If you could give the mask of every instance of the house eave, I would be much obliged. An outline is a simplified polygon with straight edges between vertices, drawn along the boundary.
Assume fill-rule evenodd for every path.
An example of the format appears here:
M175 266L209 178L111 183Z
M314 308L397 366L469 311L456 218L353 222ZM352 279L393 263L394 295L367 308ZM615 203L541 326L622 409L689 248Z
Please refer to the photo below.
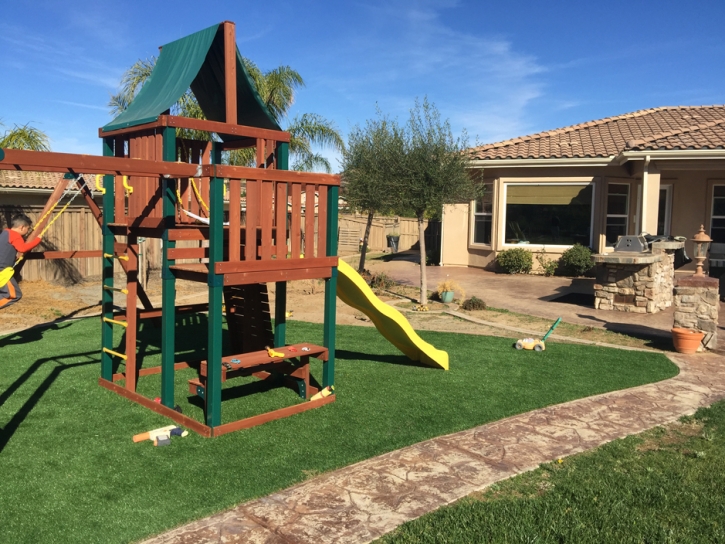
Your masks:
M712 160L725 160L725 149L709 149L705 150L654 150L632 151L621 152L617 158L617 164L621 165L631 160L645 160L648 156L652 159L667 160L701 160L705 159Z
M529 166L534 167L579 167L586 166L599 167L612 165L615 158L615 155L605 157L571 158L537 159L479 159L467 161L470 168L506 168L525 167Z

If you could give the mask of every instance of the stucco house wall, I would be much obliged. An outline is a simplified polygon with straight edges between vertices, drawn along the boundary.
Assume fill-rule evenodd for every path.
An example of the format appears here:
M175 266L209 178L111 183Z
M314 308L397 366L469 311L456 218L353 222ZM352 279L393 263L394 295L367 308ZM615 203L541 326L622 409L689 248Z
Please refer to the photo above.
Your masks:
M596 252L607 252L613 249L606 242L607 222L617 222L625 234L657 233L658 228L666 234L690 237L703 225L709 233L712 228L713 192L720 184L725 195L725 106L658 108L573 126L472 149L470 167L481 171L490 203L464 203L446 206L442 223L443 237L442 265L460 265L464 262L473 267L492 267L497 253L505 249L520 246L535 252L543 250L555 258L572 245L525 243L510 243L516 238L506 239L508 191L515 195L528 194L532 204L536 204L537 187L561 186L564 192L586 185L592 186L591 222L588 245ZM621 191L624 186L629 187L627 214L612 214L609 191ZM490 243L476 243L475 225L486 215L484 207L490 217ZM601 136L616 134L616 129L631 139ZM561 153L562 149L581 150L577 153ZM687 253L692 253L692 243L686 245ZM694 118L698 124L691 127ZM551 143L558 138L560 144Z

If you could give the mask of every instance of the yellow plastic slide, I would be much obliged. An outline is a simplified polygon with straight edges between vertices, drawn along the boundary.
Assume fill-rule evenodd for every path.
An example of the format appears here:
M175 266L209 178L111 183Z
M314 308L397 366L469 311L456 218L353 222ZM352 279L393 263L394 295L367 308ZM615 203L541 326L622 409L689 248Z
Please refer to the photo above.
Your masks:
M447 352L437 349L420 338L403 315L397 310L379 300L361 276L349 265L340 259L338 266L337 296L346 304L362 312L370 318L380 333L397 348L412 360L417 361L429 366L449 369L449 358Z

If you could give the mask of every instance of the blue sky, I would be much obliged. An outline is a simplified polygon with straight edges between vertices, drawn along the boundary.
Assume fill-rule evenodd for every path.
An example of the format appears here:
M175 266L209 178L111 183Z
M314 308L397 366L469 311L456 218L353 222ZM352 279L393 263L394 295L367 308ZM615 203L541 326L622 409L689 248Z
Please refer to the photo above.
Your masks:
M49 133L53 151L100 154L97 129L110 120L107 103L125 69L138 59L157 54L159 46L227 19L236 22L238 48L263 70L287 64L301 73L306 82L291 113L315 112L333 121L343 133L375 115L376 104L385 112L404 121L416 97L428 96L457 133L466 128L471 143L486 143L599 118L664 105L725 104L725 40L721 38L725 14L725 2L556 2L374 1L360 2L306 1L250 2L128 1L122 2L43 1L3 3L0 27L0 120L7 126L29 123Z

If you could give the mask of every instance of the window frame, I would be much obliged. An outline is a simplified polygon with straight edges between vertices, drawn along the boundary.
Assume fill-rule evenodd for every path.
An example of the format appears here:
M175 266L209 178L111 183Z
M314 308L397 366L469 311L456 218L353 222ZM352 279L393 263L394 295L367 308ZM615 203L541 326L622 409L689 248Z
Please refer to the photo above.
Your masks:
M587 180L559 181L548 182L548 181L520 181L507 180L502 182L503 188L503 195L501 217L502 219L499 224L502 225L499 235L499 246L503 249L508 249L518 247L524 247L538 249L551 248L563 250L573 247L573 244L514 244L506 243L505 238L505 227L507 223L507 203L508 185L514 185L519 186L523 185L534 186L566 186L575 185L584 187L587 186L592 186L589 241L588 247L592 247L594 236L594 221L596 213L595 207L597 182L591 178Z
M470 247L491 249L493 245L495 233L494 210L496 202L496 196L495 191L496 183L492 182L487 182L483 185L488 189L490 186L491 202L491 213L481 212L476 212L476 199L469 202L470 210L469 233ZM475 232L476 216L491 216L491 233L490 242L486 243L482 242L475 242Z
M616 242L609 245L606 239L608 220L610 217L615 218L625 218L625 230L624 237L629 233L630 217L631 210L632 184L630 183L615 181L617 182L607 182L605 207L604 236L604 242L605 248L615 248ZM609 214L608 207L609 187L613 185L627 186L627 193L626 214Z
M664 236L671 236L671 229L672 211L674 188L674 184L670 183L660 183L660 190L666 190L665 209L665 217L663 222Z
M716 219L721 219L725 220L725 216L717 215L717 217L714 213L715 209L715 187L725 187L725 183L716 183L718 182L712 184L712 188L710 193L711 199L710 208L709 231L710 237L712 237L713 229L713 221ZM719 198L725 198L725 197L716 197Z

